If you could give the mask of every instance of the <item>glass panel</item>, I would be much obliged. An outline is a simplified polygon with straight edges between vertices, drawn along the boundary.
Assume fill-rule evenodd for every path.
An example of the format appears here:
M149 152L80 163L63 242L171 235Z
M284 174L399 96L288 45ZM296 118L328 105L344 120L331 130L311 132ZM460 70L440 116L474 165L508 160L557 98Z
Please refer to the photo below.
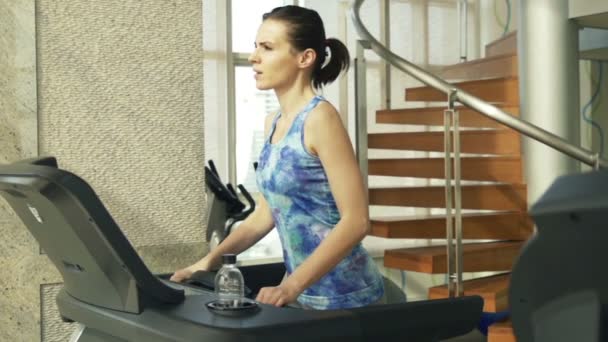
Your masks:
M458 14L456 6L456 2L448 4L441 2L430 2L428 8L428 15L429 49L430 53L429 58L429 63L433 65L445 65L454 64L459 62L459 53L458 18Z
M255 176L253 166L253 162L257 161L262 146L264 142L264 122L265 118L268 113L276 113L280 107L273 91L261 91L256 88L255 84L254 75L251 67L235 67L236 103L236 150L237 184L243 184L250 193L258 192L255 182Z
M232 20L232 40L233 52L252 52L257 30L262 21L262 15L270 11L274 8L284 5L284 0L258 0L254 1L248 0L232 0L232 11L233 15Z

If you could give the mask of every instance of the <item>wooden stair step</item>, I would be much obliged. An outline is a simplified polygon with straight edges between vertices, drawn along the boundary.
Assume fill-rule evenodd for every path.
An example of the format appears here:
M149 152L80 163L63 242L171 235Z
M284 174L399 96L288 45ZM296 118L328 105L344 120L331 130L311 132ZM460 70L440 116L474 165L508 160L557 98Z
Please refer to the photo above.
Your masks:
M507 130L476 130L460 131L460 149L461 153L493 154L512 155L517 155L521 154L521 150L520 135L514 131L509 129ZM368 134L368 148L375 149L387 149L444 152L444 135L443 131L432 131L430 132L381 133Z
M502 271L511 269L514 261L523 245L523 242L494 242L490 243L485 243L463 244L463 272ZM433 274L447 273L447 254L445 246L432 246L428 247L408 248L385 251L384 260L385 267L418 272Z
M471 94L485 101L514 105L519 105L519 93L518 78L514 77L507 77L505 78L497 78L453 83L454 86ZM447 94L428 86L419 87L407 88L405 92L405 101L447 101Z
M461 180L470 180L508 182L521 183L523 179L522 174L521 158L518 156L499 156L495 157L461 157ZM368 162L368 175L389 176L444 179L445 175L444 158L409 158L407 159L370 159Z
M465 185L461 186L462 209L484 209L493 210L526 211L527 207L527 190L525 184L490 184L486 185ZM408 187L386 188L373 188L369 189L369 203L372 205L401 206L435 208L445 208L445 190L443 186L430 186L426 187Z
M492 78L517 77L518 75L518 62L517 55L513 54L502 54L504 55L499 55L482 58L452 65L444 67L438 74L442 78L450 80L457 80L461 81L472 80L476 80Z
M516 342L516 338L514 332L511 321L507 319L507 321L495 323L491 325L488 330L488 334L487 339L488 342Z
M504 311L508 309L508 292L510 279L510 275L509 273L503 274L469 280L463 282L464 290L464 295L480 295L484 300L483 312L492 312L494 313ZM429 299L437 299L448 298L449 294L447 285L442 285L429 288Z
M383 124L400 124L413 125L440 126L444 126L444 111L447 107L410 108L404 109L378 110L376 113L376 122ZM506 128L507 127L469 108L463 107L458 107L460 127ZM499 106L502 110L515 116L519 116L519 108L515 106Z
M485 50L485 56L488 57L506 54L517 54L517 34L515 30L502 37L486 45Z
M463 214L462 223L464 239L484 239L507 240L525 240L533 233L533 223L527 214L523 212L499 212L497 213ZM371 218L371 235L386 238L436 239L443 239L446 235L446 220L445 215L427 215L429 216L417 217Z

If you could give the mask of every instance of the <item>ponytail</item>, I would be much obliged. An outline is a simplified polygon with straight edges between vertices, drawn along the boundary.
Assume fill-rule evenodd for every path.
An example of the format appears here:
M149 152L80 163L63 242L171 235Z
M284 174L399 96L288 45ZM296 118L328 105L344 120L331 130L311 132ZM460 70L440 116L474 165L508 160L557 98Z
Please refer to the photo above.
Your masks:
M336 80L342 71L348 70L350 63L350 56L347 47L339 40L334 38L330 38L326 40L327 51L328 50L329 54L326 58L325 53L317 58L318 60L312 75L313 86L318 89ZM325 63L327 57L329 61Z

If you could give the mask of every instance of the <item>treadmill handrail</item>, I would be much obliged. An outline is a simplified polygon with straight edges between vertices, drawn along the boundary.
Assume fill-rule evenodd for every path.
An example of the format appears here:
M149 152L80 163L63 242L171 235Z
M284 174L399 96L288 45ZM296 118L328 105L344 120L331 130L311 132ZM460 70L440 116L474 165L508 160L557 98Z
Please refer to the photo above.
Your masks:
M32 165L21 163L13 164L0 166L0 190L3 184L8 186L8 181L2 182L2 178L8 179L23 178L37 178L53 184L67 193L85 209L100 233L108 243L100 241L113 251L120 259L137 284L137 288L151 299L166 303L181 303L184 298L184 290L173 288L165 284L152 274L140 258L96 194L87 182L71 172L50 166Z

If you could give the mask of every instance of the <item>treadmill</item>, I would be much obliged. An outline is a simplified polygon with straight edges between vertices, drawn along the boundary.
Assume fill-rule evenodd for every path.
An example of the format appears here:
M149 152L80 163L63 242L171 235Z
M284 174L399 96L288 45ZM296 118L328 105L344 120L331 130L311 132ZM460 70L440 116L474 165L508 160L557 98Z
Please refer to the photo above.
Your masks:
M57 306L63 319L80 323L80 330L73 340L83 342L166 341L332 341L340 340L357 341L437 341L465 334L475 328L481 317L483 300L477 296L382 305L352 309L323 311L276 307L259 303L251 309L225 312L214 310L208 305L217 299L212 289L173 282L152 274L145 265L93 190L83 179L69 172L58 168L56 158L48 157L21 161L7 165L0 165L0 192L40 245L62 276L64 284L56 299ZM259 281L255 269L250 269L245 276L246 286ZM259 273L263 279L263 264Z
M513 328L518 342L608 342L608 273L605 267L608 259L608 169L558 177L531 209L530 213L537 226L537 233L530 238L522 250L513 268L509 296Z

